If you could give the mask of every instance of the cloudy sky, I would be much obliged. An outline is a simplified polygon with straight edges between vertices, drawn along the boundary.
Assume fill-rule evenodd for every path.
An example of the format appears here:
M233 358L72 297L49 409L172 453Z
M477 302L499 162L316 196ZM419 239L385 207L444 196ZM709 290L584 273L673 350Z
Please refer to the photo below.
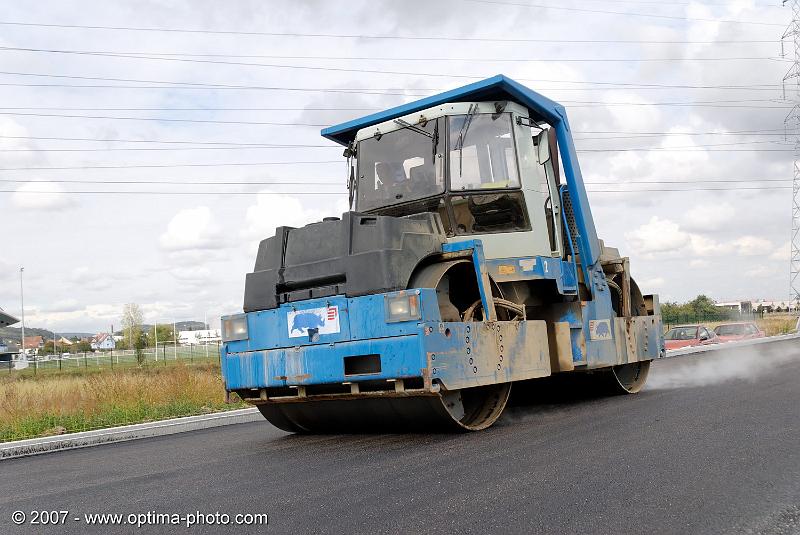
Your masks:
M599 234L631 258L634 274L645 290L660 293L662 300L684 300L703 292L719 300L751 298L785 299L788 293L792 147L783 136L784 119L792 106L783 97L780 81L790 65L781 55L780 39L791 14L778 0L661 2L653 0L331 1L185 0L0 2L0 211L4 232L0 257L0 307L19 314L19 266L25 266L26 324L64 331L96 331L118 323L123 303L140 302L150 322L210 318L241 310L244 276L252 267L256 245L280 224L299 225L346 209L342 149L319 137L319 128L502 72L567 105Z

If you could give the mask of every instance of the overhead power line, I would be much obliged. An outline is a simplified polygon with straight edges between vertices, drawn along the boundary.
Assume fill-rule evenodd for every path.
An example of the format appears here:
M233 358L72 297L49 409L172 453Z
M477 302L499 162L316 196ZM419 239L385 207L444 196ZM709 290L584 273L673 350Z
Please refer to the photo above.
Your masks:
M574 12L593 14L606 14L619 15L629 17L638 17L664 19L670 20L693 21L733 24L768 26L775 26L784 27L786 24L761 21L733 20L692 17L686 17L665 15L652 13L643 13L615 11L594 9L571 7L524 3L490 0L463 0L468 2L493 5L512 6L551 10Z
M528 38L491 37L423 36L359 34L302 33L296 32L274 32L231 30L220 30L131 26L91 25L63 24L16 21L0 21L0 25L10 26L92 30L152 32L251 36L322 38L345 39L407 40L418 41L442 41L507 42L511 43L528 42L571 43L627 43L684 44L771 43L777 43L777 39L761 40L699 41L665 40L595 40ZM715 19L714 22L722 22Z
M261 194L276 195L320 195L324 196L329 195L347 195L346 192L293 191L291 192L264 192L242 191L185 191L187 190L173 191L143 190L80 190L76 191L68 190L60 191L20 190L0 190L0 193L14 193L22 195L33 194L47 194L51 195L56 194L76 195L91 194L126 195L172 195L179 196L202 195L219 195L223 196L234 195L243 195L252 196Z
M0 171L51 171L74 170L105 169L151 169L195 167L233 167L246 166L250 167L269 166L319 164L341 164L343 160L314 161L287 161L265 162L231 162L211 163L161 164L131 164L109 165L89 165L67 166L43 166L21 167L8 167L0 168Z
M144 111L189 112L220 112L289 111L308 111L331 112L351 111L368 112L380 111L384 108L374 107L280 107L186 107L68 107L60 106L56 107L46 106L0 106L0 111L8 110L14 111ZM649 102L631 102L572 100L559 100L561 104L573 106L580 104L651 106L699 106L725 104L760 103L789 104L780 98L756 98L754 99L726 99L683 101Z
M141 190L70 190L56 191L34 190L0 190L0 193L14 193L22 195L30 194L37 195L41 194L46 195L60 194L73 195L103 194L108 195L162 195L181 196L204 195L231 196L252 196L261 194L276 195L318 195L322 196L335 195L344 196L348 194L344 191L340 192L299 191L285 192L221 191L189 191L185 190L175 191ZM726 192L731 191L767 191L791 189L791 186L766 186L762 187L684 188L675 189L671 188L653 188L630 190L586 189L590 193L612 193L623 194L657 192L681 192L714 191Z
M211 179L198 179L194 178L184 179L173 178L153 179L149 178L143 179L29 179L0 179L0 183L19 183L23 184L38 183L123 185L226 185L234 186L249 185L290 185L297 186L318 185L341 186L345 181L344 177L340 178L313 178L289 180L275 179L262 179L247 181L236 180L222 181ZM584 182L587 186L598 185L635 186L641 184L697 184L714 183L731 184L761 182L771 183L769 182L787 183L791 180L780 178L720 178L712 179L700 178L696 179L670 178L655 180L615 181L592 180Z
M239 125L248 126L280 126L323 128L331 125L328 123L289 122L271 121L256 121L234 120L210 119L198 119L163 117L145 117L98 115L64 114L29 112L14 112L0 111L0 115L28 117L102 120L125 121L164 122L219 124ZM604 107L598 104L591 107ZM280 147L282 145L272 145Z
M761 136L782 137L795 131L780 129L767 129L765 130L716 131L685 132L665 131L626 131L622 130L612 131L574 131L575 135L592 135L592 137L581 138L575 137L574 140L606 140L668 136ZM209 145L251 146L258 147L327 147L340 148L339 144L289 144L251 143L228 141L170 140L158 139L103 138L40 136L22 136L0 135L0 139L50 140L61 141L82 141L104 143L135 143Z
M730 145L744 145L762 143L766 142L742 142L738 143L718 144L702 144L672 147L632 147L610 148L580 148L575 151L579 153L605 153L628 152L681 152L685 153L724 152L794 152L794 149L752 148L741 148L719 149L714 147ZM42 148L0 149L0 153L47 152L62 152L66 153L85 152L103 152L136 151L144 152L157 151L214 150L270 149L275 149L279 147L226 147L162 147L112 148ZM333 145L327 148L337 148Z
M131 179L125 180L109 179L99 180L77 179L34 179L8 179L2 178L0 183L19 183L28 184L35 183L86 184L117 185L227 185L235 186L244 185L291 185L296 186L301 185L340 186L345 182L345 178L337 179L330 179L323 181L319 179L301 180L292 180L288 181L279 179L273 180L235 181L221 181L192 179L188 180L171 179L171 178L157 180L147 179Z
M249 125L268 126L296 126L317 127L322 128L330 125L326 123L309 123L295 122L289 123L283 122L261 121L212 120L200 119L176 118L150 117L112 116L98 115L55 114L43 113L8 112L3 111L0 115L41 117L58 118L67 118L113 120L138 121L175 122L200 123L223 124Z
M14 136L0 135L0 139L17 139L40 140L75 141L101 142L104 143L135 143L176 144L209 145L244 146L258 148L265 147L269 148L271 147L292 148L297 147L312 148L316 147L325 148L335 147L340 149L340 145L328 144L284 144L256 143L205 141L169 140L137 139L101 138L65 137L35 136Z
M687 2L671 1L668 3L663 2L663 0L584 0L584 2L589 1L604 3L619 3L641 5L657 5L661 7L682 6L718 6L729 7L730 3L717 3L705 1L699 2ZM775 8L780 9L782 6L771 4L758 4L754 2L754 6L760 9L767 8Z
M208 87L216 89L275 89L275 86L247 86L231 84L219 84L204 82L161 81L155 80L92 76L66 75L11 71L0 71L2 75L26 77L34 77L81 80L164 84L179 87ZM681 84L663 84L647 83L569 80L520 78L519 81L550 83L563 83L581 85L616 86L630 88L649 88L692 89L765 89L772 90L777 89L781 86L773 84L735 85L703 85ZM313 70L350 72L372 74L380 74L458 78L481 80L488 76L436 73L425 73L406 71L385 71L365 69L352 69L288 65L281 65L278 67L287 68ZM334 90L341 92L354 91L365 91L360 89L356 90L342 88ZM416 91L435 91L433 90L411 88ZM292 88L306 90L306 88Z
M203 54L148 52L77 50L0 46L0 51L42 53L143 60L217 64L224 65L262 67L294 67L294 66L199 58L251 58L287 60L389 61L444 62L489 62L493 63L546 62L580 62L584 63L601 62L663 62L686 61L775 61L784 62L789 61L778 57L707 57L627 58L562 58L558 57L534 58L515 58L501 57L491 58L439 57L346 56L302 55L248 55L226 54Z
M232 90L241 91L248 90L271 91L333 93L383 96L424 97L439 91L429 90L425 93L399 92L388 92L347 89L323 88L300 88L271 86L246 86L226 87L210 85L180 86L162 85L164 86L153 85L85 84L44 83L0 82L0 87L70 88L77 89L113 89L136 90L192 90L209 91ZM777 91L779 87L739 86L676 86L662 85L660 86L635 86L636 90L724 90L747 91L767 91L773 93ZM605 86L601 87L547 87L545 91L591 91L630 90L628 86ZM417 92L423 89L412 89ZM568 83L581 83L579 82L564 82Z

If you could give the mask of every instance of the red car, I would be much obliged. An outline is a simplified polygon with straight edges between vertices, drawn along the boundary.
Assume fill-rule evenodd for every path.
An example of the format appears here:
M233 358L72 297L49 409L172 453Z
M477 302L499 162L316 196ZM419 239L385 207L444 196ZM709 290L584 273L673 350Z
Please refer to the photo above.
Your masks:
M665 335L665 349L670 350L719 343L719 341L716 334L702 325L685 325L675 327L669 330Z
M720 342L744 340L765 337L764 331L760 330L756 324L751 322L738 322L736 323L728 323L717 326L714 331Z

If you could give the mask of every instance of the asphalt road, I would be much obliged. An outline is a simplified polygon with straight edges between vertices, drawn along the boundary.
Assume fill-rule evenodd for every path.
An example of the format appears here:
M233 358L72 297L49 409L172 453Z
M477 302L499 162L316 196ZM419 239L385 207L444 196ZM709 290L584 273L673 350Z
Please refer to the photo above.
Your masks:
M137 530L129 526L102 528L103 533L153 532L164 533L417 533L733 533L778 534L800 533L800 343L793 342L770 353L763 351L687 357L657 362L652 369L650 387L639 395L575 400L551 398L512 408L490 431L462 435L291 436L262 422L0 462L0 533L93 532L81 521L71 520L86 513L268 513L267 527L155 527ZM13 526L12 511L69 510L65 526Z

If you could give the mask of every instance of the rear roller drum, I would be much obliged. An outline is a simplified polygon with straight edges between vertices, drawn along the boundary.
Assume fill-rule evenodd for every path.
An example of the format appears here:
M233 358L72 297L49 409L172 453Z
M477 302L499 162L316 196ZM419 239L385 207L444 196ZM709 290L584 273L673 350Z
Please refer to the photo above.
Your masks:
M641 361L620 365L614 366L607 372L611 388L614 393L623 394L631 394L638 393L645 385L649 372L651 361Z

